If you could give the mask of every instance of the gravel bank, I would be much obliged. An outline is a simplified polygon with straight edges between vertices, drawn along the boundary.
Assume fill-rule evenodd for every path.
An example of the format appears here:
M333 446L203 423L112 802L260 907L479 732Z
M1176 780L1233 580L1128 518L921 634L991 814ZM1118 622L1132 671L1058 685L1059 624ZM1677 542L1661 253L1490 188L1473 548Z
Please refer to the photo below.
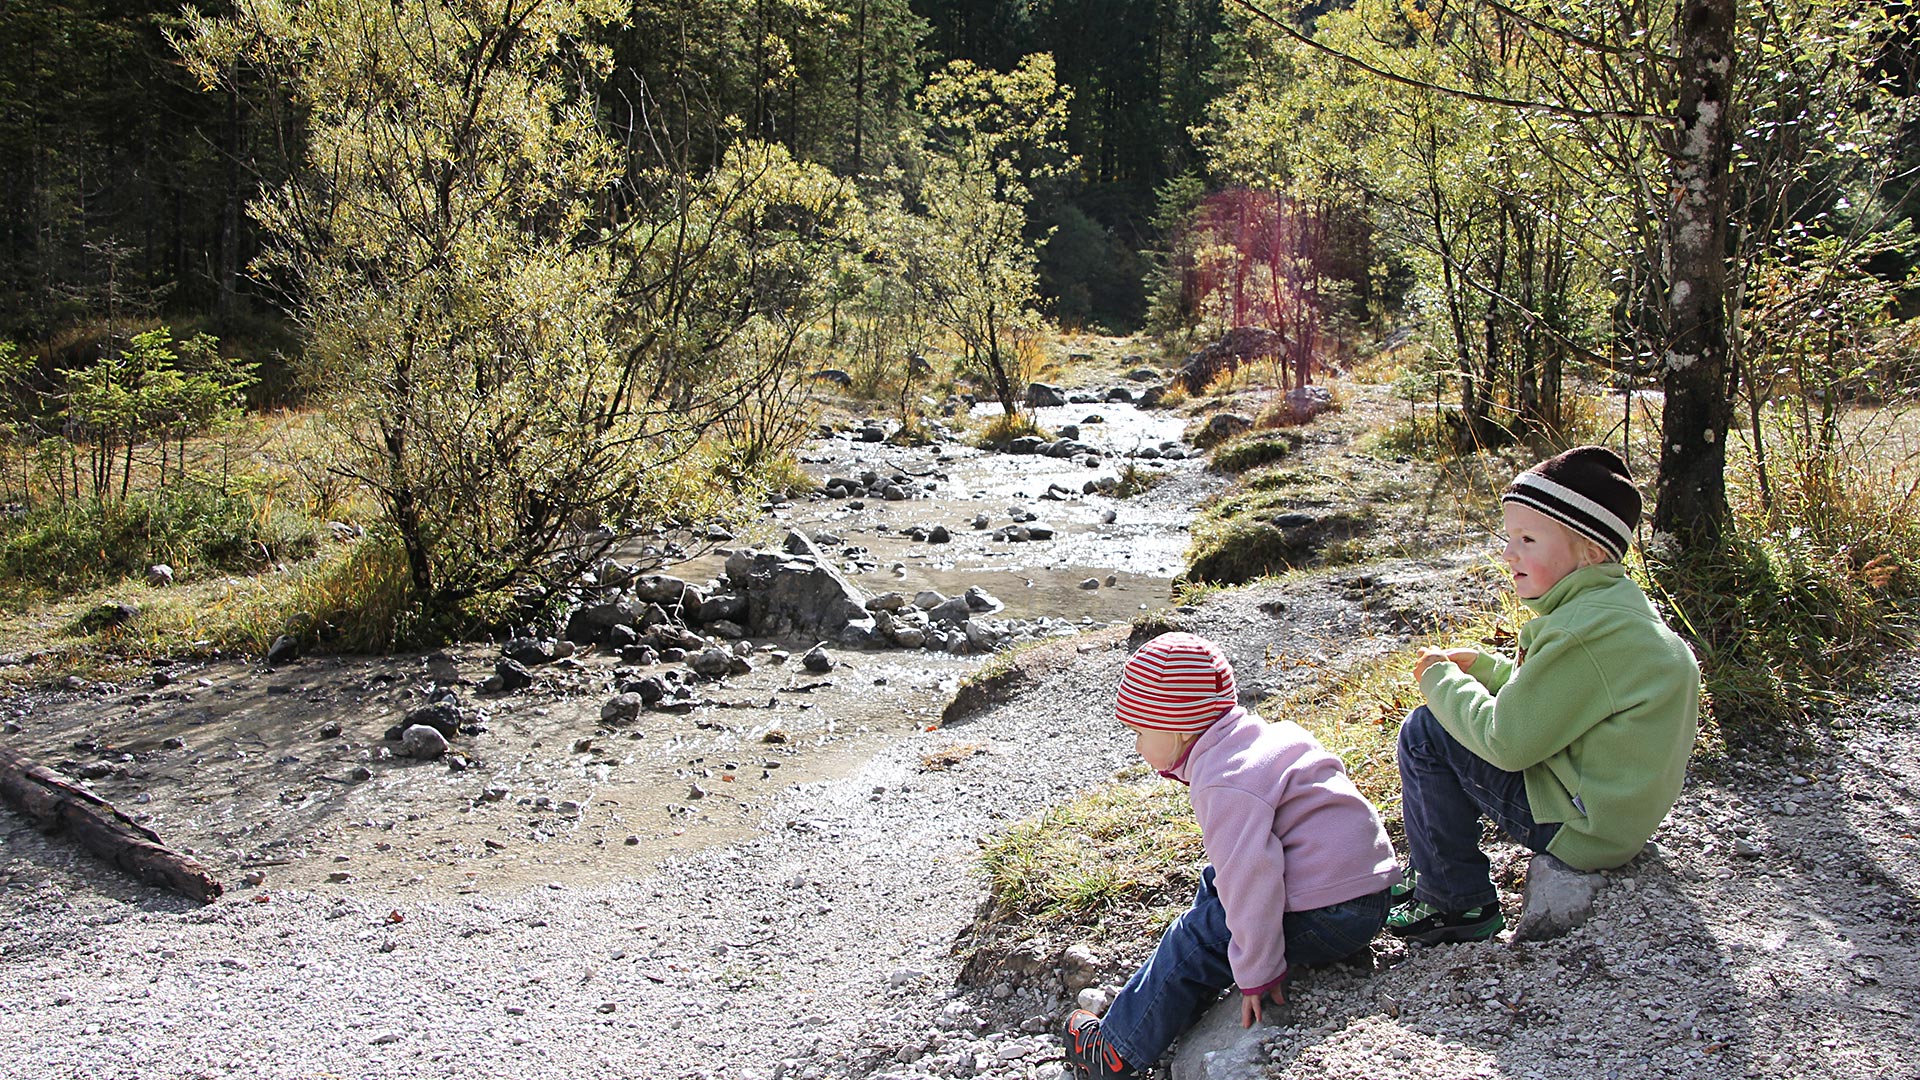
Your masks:
M0 845L0 1075L11 1077L598 1077L771 1078L911 1076L1044 1080L1061 1074L1054 1024L1070 1003L1048 955L975 986L960 986L954 947L986 891L974 862L978 839L1112 777L1130 751L1105 709L1125 643L1110 631L1057 646L1073 656L1058 675L964 722L895 739L849 776L784 789L750 838L667 864L645 879L580 886L563 881L464 897L359 884L269 891L238 889L206 909L132 884L8 816ZM1813 755L1694 780L1648 856L1609 879L1590 925L1555 943L1459 945L1411 952L1381 941L1376 971L1310 973L1231 1075L1282 1077L1887 1077L1920 1075L1912 1033L1920 990L1920 842L1915 838L1920 660L1903 659L1887 692L1855 708ZM1187 615L1191 627L1228 643L1254 692L1337 669L1343 658L1398 647L1412 611L1484 588L1468 559L1378 567L1371 589L1334 575L1286 589L1232 592ZM1078 958L1116 982L1138 955ZM1263 661L1315 650L1314 670ZM1524 863L1511 850L1500 861L1511 884Z

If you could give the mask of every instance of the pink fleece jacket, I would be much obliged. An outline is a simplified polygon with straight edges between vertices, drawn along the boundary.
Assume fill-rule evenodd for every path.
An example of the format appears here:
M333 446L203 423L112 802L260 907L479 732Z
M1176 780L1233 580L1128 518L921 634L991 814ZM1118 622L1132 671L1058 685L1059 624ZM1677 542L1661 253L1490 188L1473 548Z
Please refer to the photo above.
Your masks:
M1262 994L1283 980L1287 970L1283 914L1329 906L1384 890L1401 879L1395 857L1379 815L1346 775L1342 762L1296 723L1283 720L1270 723L1236 705L1202 733L1167 775L1187 784L1230 930L1228 960L1242 994Z

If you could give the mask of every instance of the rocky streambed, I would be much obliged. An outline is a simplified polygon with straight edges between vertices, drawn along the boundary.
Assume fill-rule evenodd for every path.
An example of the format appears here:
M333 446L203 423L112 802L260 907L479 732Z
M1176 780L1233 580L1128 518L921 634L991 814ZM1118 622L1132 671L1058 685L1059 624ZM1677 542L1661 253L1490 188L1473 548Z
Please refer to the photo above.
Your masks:
M845 775L890 741L933 727L960 680L993 653L1024 641L1074 634L1168 605L1194 506L1222 485L1179 440L1181 419L1105 396L1036 408L1040 423L1065 434L1004 454L950 442L907 448L872 439L881 421L846 424L808 446L802 460L823 483L820 492L771 504L739 535L718 528L677 553L639 542L584 577L579 607L558 632L416 655L162 663L136 684L76 684L4 703L8 745L80 779L178 848L197 854L232 891L298 887L487 892L558 880L576 884L645 876L662 858L750 836L779 792ZM1128 468L1155 481L1130 499L1107 495ZM39 880L33 864L9 859L6 880Z

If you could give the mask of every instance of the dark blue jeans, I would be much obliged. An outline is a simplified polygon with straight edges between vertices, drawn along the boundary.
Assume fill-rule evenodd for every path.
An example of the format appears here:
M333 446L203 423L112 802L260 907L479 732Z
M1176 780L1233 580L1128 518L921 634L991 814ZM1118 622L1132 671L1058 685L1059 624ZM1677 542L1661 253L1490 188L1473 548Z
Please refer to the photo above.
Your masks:
M1126 1064L1138 1071L1153 1067L1176 1038L1189 1029L1234 981L1227 957L1229 935L1224 908L1214 885L1215 871L1211 864L1204 869L1192 906L1169 927L1154 951L1117 996L1102 1021L1101 1030ZM1283 926L1290 969L1326 964L1351 957L1365 949L1384 924L1388 903L1384 891L1320 909L1284 913Z
M1483 814L1521 845L1542 853L1561 827L1558 823L1538 824L1533 820L1522 773L1500 770L1463 746L1444 729L1427 706L1422 705L1411 712L1398 734L1398 762L1402 785L1402 815L1415 882L1415 898L1448 912L1459 912L1498 901L1487 858L1480 847Z

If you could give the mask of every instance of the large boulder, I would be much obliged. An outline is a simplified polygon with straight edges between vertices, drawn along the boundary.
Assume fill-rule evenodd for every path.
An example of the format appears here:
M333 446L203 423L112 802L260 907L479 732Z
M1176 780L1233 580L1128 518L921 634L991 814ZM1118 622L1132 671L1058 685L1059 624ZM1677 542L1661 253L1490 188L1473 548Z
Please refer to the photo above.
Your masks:
M846 579L804 533L789 532L783 552L766 552L755 549L739 550L727 559L726 574L733 588L746 596L746 625L752 634L760 636L803 636L838 639L851 623L867 621L864 594Z
M613 602L587 605L575 610L570 616L563 634L565 640L581 645L605 643L609 629L617 625L638 626L644 618L647 604L636 599L624 598Z
M1044 383L1032 382L1027 389L1024 403L1030 407L1047 407L1064 405L1068 403L1067 395L1062 388Z
M632 593L636 599L645 603L659 603L660 607L671 607L694 599L687 596L687 590L693 590L693 583L668 575L641 575L632 585Z
M699 595L698 605L689 605L688 612L690 617L700 622L739 621L747 612L747 600L745 596L730 591L708 595L703 592L690 591L689 596Z

